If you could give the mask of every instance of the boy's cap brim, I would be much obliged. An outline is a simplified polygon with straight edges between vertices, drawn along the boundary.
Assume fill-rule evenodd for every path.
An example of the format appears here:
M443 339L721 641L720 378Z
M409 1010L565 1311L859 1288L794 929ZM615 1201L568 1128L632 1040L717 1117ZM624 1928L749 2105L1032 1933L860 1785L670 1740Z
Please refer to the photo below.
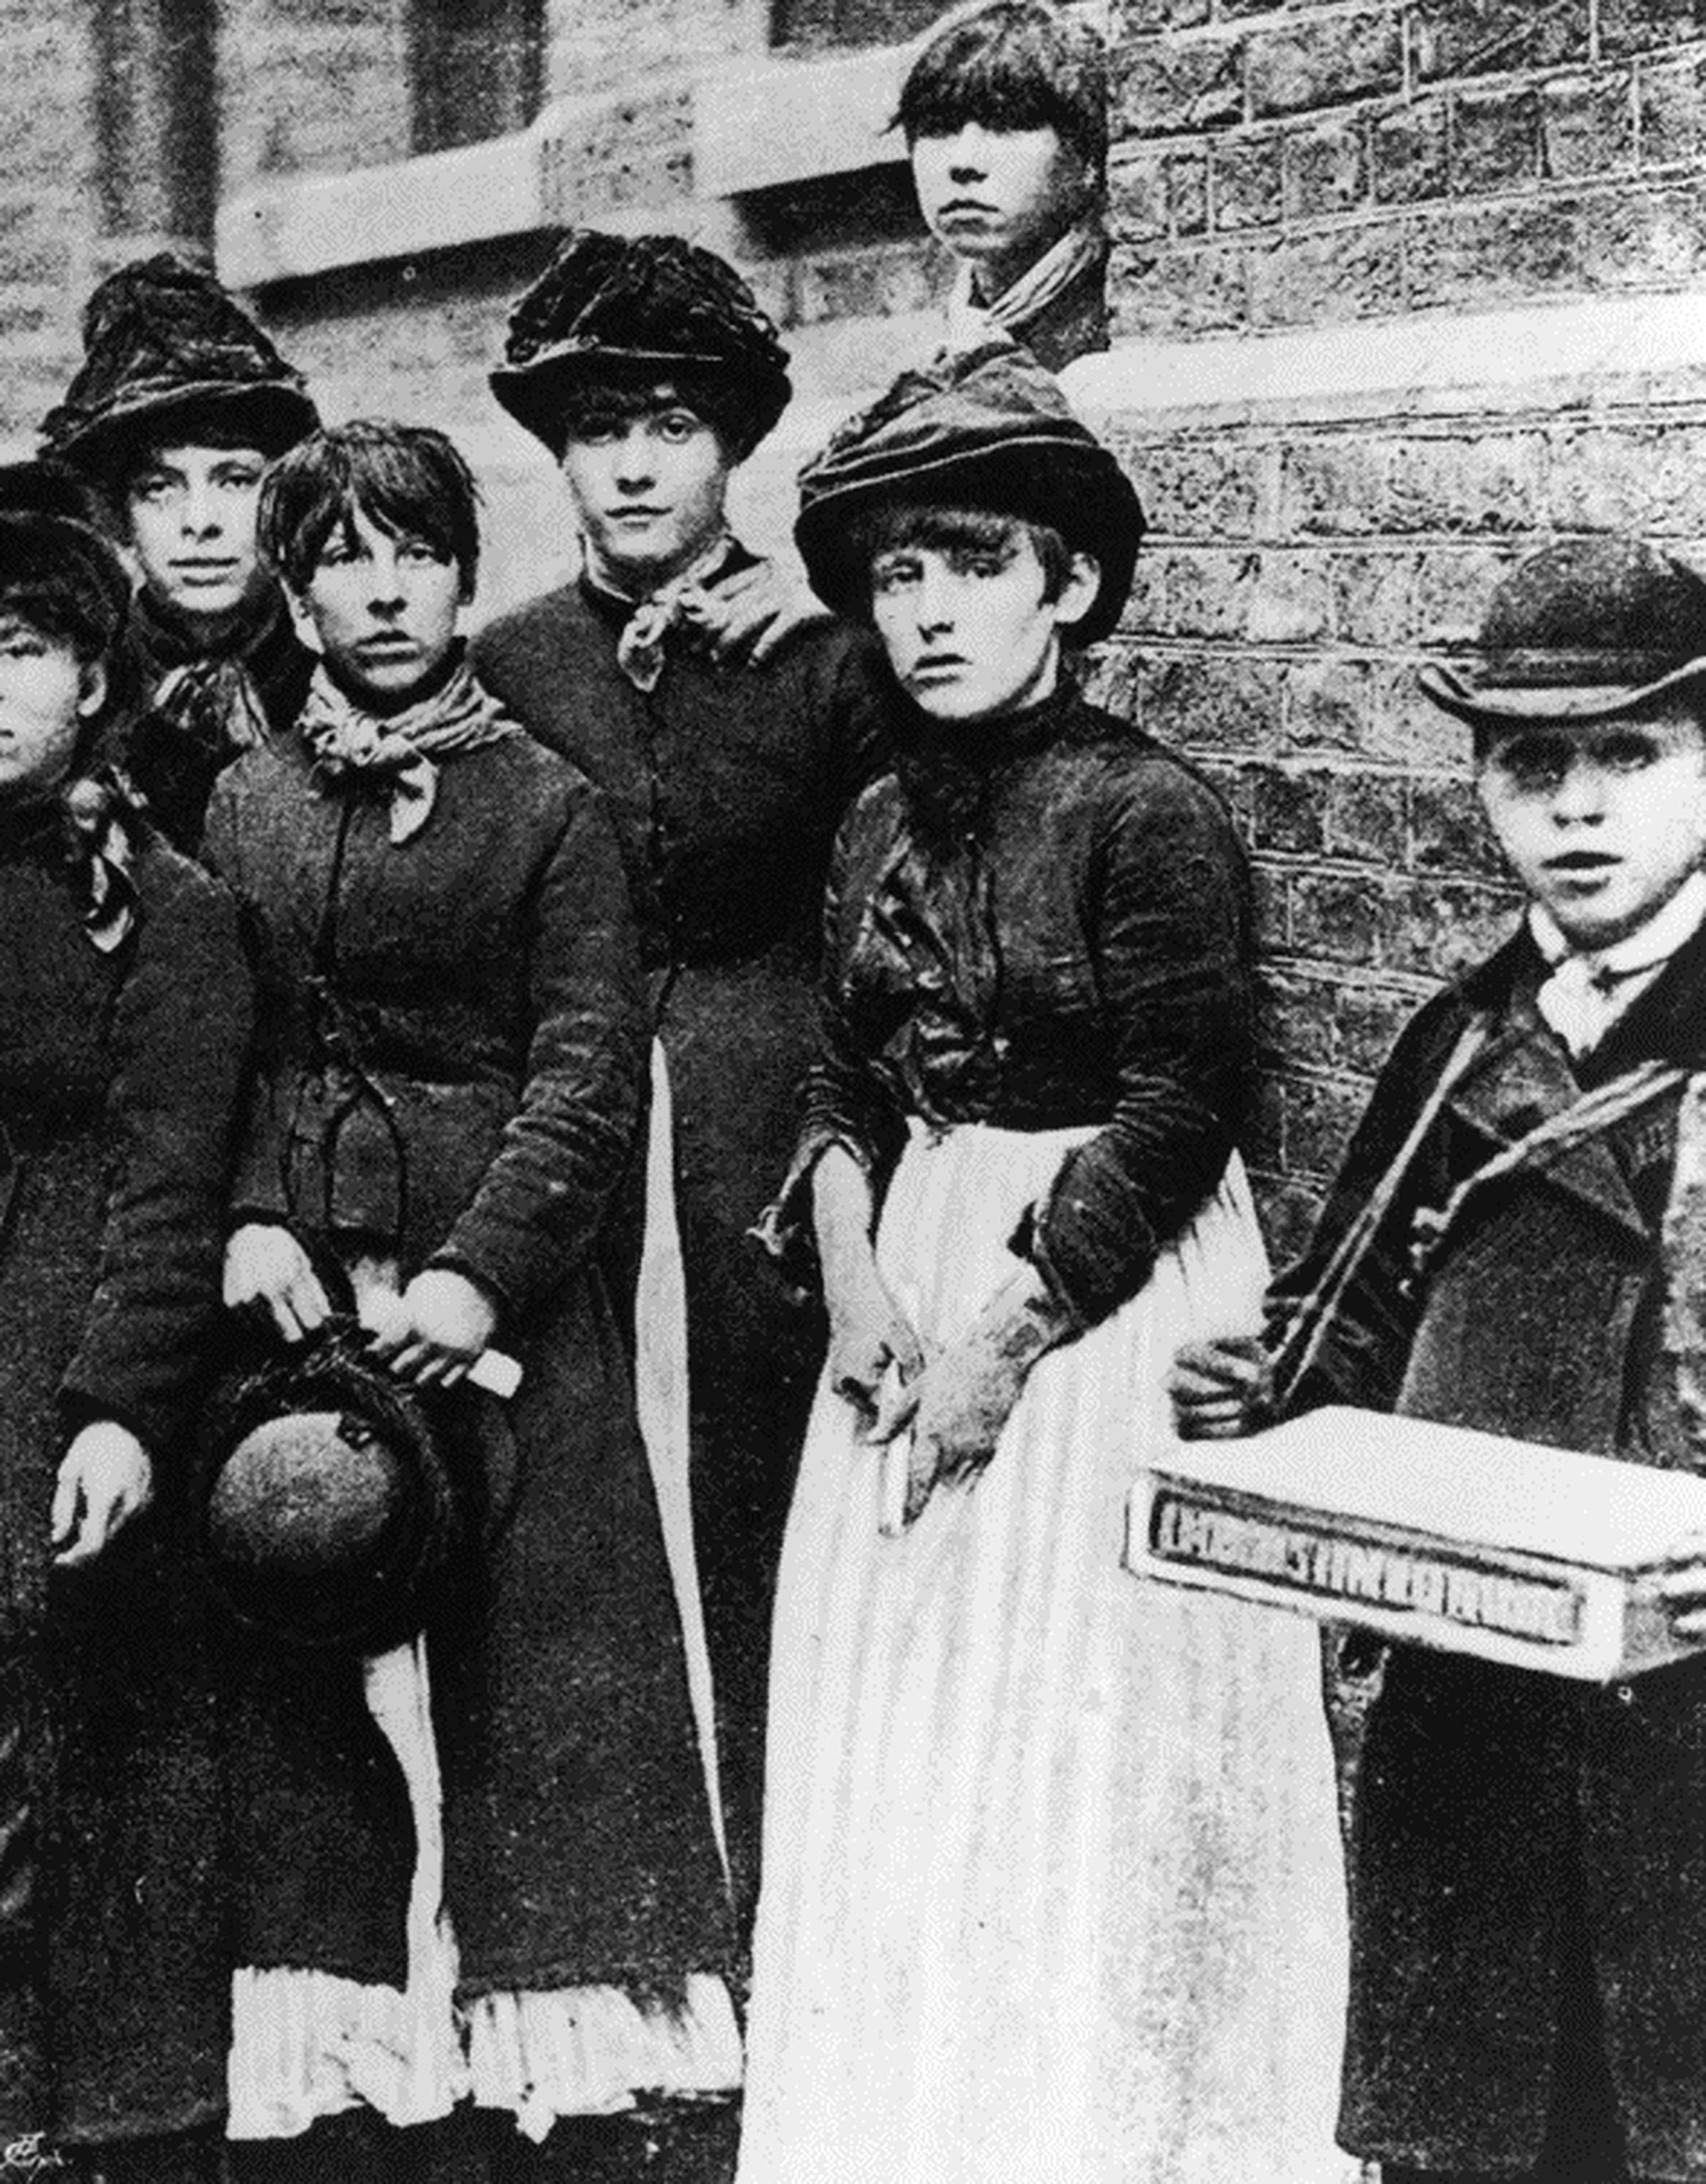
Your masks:
M1475 728L1535 726L1588 726L1638 715L1683 689L1706 681L1706 655L1677 665L1652 655L1621 655L1600 652L1565 653L1549 650L1523 655L1508 655L1491 664L1485 681L1472 681L1441 662L1429 663L1418 674L1418 687L1431 702Z

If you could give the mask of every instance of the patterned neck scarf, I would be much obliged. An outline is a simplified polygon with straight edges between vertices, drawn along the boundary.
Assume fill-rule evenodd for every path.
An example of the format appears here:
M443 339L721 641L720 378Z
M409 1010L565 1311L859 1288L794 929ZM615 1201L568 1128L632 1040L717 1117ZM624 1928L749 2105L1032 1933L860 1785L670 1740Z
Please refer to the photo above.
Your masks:
M675 577L636 600L622 585L590 538L583 537L586 581L595 591L631 609L617 642L618 668L638 690L648 694L656 688L666 664L666 644L672 632L683 622L691 627L705 628L716 618L708 599L709 587L737 549L728 528L722 526L701 554Z
M1537 904L1530 906L1528 926L1536 945L1553 968L1535 996L1537 1011L1576 1060L1593 1050L1636 998L1656 981L1665 963L1706 922L1706 875L1695 872L1653 917L1623 940L1601 950L1575 951L1547 912Z
M984 301L978 292L976 267L968 261L961 261L947 306L947 347L952 351L972 351L984 345L999 331L1018 338L1025 327L1097 260L1105 245L1101 220L1093 218L1078 223L1061 235L1049 249L995 298Z
M120 779L109 768L98 766L24 802L0 805L0 854L31 855L64 868L83 895L82 924L90 944L103 954L112 954L121 945L134 927L138 898L132 876L134 806Z
M145 669L153 685L152 707L196 746L236 755L268 744L271 734L263 693L298 651L283 595L275 588L267 594L253 621L215 653L200 649L196 636L163 616L145 588L136 596L131 625Z
M323 665L316 670L298 725L313 755L315 783L329 791L366 784L379 788L388 801L388 834L393 846L405 843L426 825L436 800L439 760L525 733L486 690L460 657L446 680L395 713L381 715L365 709L337 683Z

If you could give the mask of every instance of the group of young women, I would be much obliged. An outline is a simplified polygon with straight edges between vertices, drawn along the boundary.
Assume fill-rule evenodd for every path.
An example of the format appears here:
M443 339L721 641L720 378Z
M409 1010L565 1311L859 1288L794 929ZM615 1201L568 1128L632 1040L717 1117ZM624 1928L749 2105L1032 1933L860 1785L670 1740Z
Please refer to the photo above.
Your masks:
M321 428L298 377L209 277L167 259L121 270L91 304L84 368L45 428L50 462L0 476L0 1186L8 1607L0 1769L5 2114L90 2173L130 2178L728 2176L757 2184L1328 2179L1344 1944L1330 1769L1306 1637L1146 1593L1118 1571L1121 1492L1162 1415L1176 1343L1252 1323L1266 1268L1239 1155L1252 1055L1248 886L1229 818L1190 766L1081 694L1073 659L1118 622L1144 523L1135 491L1044 369L1097 336L1101 86L1094 43L1034 0L997 0L940 34L900 105L928 218L963 260L949 348L845 425L803 471L797 543L824 615L800 619L724 520L728 482L789 400L785 351L733 270L681 241L572 233L515 309L493 393L560 465L583 551L578 578L464 639L480 550L475 482L442 432L379 420Z

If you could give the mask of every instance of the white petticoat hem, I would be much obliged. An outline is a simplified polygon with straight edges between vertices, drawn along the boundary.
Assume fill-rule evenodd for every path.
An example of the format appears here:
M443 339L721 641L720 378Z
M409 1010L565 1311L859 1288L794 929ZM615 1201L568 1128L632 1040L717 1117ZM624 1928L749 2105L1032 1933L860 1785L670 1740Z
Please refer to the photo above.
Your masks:
M732 2001L723 1979L710 1973L689 1975L682 2006L639 2003L616 1986L497 1992L452 2006L448 1978L435 2008L424 1996L309 1970L244 1968L234 1975L228 2137L247 2140L298 2137L318 2118L366 2105L398 2126L441 2119L460 2102L512 2112L522 2133L541 2142L560 2116L624 2113L649 2098L722 2098L739 2090L742 2075L741 2041Z

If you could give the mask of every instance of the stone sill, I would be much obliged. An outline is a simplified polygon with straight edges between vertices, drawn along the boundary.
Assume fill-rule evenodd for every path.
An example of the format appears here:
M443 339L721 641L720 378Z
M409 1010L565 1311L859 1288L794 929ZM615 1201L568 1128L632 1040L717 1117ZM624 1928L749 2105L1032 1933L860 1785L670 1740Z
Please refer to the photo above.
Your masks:
M521 234L557 224L561 178L553 179L554 148L587 142L590 125L633 104L633 86L594 99L552 101L527 131L437 153L343 172L286 178L243 192L219 207L215 238L216 268L226 282L242 289ZM906 156L898 137L885 134L907 48L894 47L850 56L729 64L704 72L684 85L691 104L692 207L898 161ZM679 224L679 208L650 205L599 220L600 225L628 228ZM652 83L649 95L672 88Z
M1131 421L1164 417L1168 430L1231 422L1346 422L1360 418L1532 411L1541 387L1547 406L1560 410L1706 399L1706 293L1698 291L1556 302L1385 322L1357 321L1304 331L1186 342L1124 341L1107 354L1079 359L1063 376L1074 404L1089 417Z

